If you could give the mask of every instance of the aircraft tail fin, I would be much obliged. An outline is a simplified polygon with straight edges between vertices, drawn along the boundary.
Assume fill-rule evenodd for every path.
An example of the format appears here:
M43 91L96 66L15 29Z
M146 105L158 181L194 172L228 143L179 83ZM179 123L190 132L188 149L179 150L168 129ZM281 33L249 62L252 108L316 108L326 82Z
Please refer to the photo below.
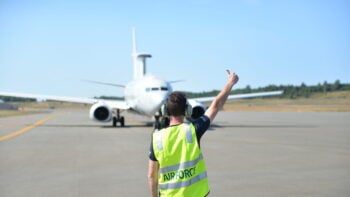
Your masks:
M133 78L136 79L142 78L146 73L146 58L150 58L153 57L149 54L139 53L137 52L136 39L136 31L134 27L132 30L132 53L133 69Z

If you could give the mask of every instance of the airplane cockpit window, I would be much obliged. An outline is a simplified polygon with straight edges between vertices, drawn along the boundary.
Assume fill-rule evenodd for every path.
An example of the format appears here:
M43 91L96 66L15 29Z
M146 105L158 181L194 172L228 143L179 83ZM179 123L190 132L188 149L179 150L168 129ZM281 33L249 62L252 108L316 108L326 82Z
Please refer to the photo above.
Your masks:
M168 91L168 88L166 87L159 87L161 88L157 87L153 87L151 88L149 87L145 89L146 92L153 91L160 91L158 90L163 91Z

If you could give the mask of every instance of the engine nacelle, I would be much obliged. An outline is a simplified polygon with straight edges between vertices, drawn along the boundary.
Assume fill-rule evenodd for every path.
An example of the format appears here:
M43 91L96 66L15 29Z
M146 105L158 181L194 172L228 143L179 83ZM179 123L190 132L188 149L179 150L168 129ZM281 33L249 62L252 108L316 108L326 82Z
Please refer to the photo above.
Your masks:
M111 121L112 115L112 110L110 106L104 103L97 103L93 105L92 106L90 109L90 114L89 112L90 119L97 120L95 121L107 122Z
M201 103L193 100L189 100L189 103L192 107L192 113L191 118L187 118L187 119L191 120L189 121L194 120L198 118L203 115L204 115L205 111L206 111L207 107Z

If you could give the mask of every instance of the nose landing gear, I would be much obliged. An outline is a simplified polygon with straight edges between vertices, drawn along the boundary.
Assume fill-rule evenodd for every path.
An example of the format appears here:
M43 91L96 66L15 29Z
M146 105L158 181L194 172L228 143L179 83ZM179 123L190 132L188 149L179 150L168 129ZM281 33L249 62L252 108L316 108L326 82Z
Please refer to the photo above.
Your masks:
M124 127L125 125L125 120L124 116L120 116L120 110L118 109L113 111L112 126L115 127L116 127L118 122L119 122L121 127Z

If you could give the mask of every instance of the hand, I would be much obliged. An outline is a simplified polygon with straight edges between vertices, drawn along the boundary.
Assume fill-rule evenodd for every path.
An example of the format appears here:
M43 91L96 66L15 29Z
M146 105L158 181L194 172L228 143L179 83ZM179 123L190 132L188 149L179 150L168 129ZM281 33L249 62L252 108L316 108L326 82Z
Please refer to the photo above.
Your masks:
M226 70L228 74L228 82L233 84L233 85L237 83L239 79L238 74L237 76L234 72L232 73L228 70Z

